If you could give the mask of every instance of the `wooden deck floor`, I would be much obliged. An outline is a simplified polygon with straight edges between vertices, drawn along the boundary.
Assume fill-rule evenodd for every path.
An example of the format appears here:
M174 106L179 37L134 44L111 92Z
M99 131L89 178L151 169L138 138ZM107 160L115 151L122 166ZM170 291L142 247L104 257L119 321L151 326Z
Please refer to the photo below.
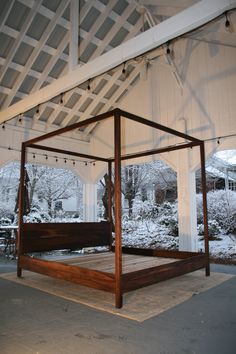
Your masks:
M81 267L111 273L115 273L115 254L112 252L105 252L107 253L94 254L79 256L75 258L71 258L69 259L63 260L63 263L80 266ZM145 269L166 264L173 262L178 261L178 259L158 257L140 256L141 255L122 254L122 270L123 274L128 273L134 271Z

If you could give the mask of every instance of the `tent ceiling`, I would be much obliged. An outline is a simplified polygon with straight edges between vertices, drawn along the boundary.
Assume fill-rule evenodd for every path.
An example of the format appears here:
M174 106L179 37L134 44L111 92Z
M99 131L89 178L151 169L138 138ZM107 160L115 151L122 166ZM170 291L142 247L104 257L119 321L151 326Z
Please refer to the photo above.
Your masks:
M71 58L69 48L71 35L70 22L70 4L72 0L0 0L0 106L2 111L27 96L35 92L68 73ZM81 66L96 58L146 30L198 2L197 0L144 0L140 1L122 0L95 0L91 1L79 0L78 62ZM25 116L29 118L33 126L39 123L44 125L44 131L48 131L74 123L81 119L86 118L113 109L132 88L140 77L140 67L131 63L126 68L126 73L122 75L122 68L114 69L90 82L85 83L74 89L26 112ZM223 16L213 22L190 34L188 36L196 39L236 47L236 35L232 28L228 32L225 27L225 17ZM236 25L236 13L232 11L229 15L231 22ZM19 125L21 120L17 117L7 123L9 124Z

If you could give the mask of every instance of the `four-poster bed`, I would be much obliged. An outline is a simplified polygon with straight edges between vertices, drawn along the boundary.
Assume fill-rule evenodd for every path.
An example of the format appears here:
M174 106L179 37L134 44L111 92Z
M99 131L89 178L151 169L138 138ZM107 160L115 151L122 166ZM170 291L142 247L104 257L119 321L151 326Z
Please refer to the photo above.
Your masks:
M19 229L17 249L18 253L18 262L17 275L20 277L24 269L75 282L87 286L115 293L115 304L117 308L122 308L122 295L126 292L202 268L206 268L206 275L210 275L209 262L208 229L207 220L206 187L204 143L198 139L130 113L118 109L114 110L30 140L22 143L19 218ZM194 147L200 147L203 202L205 251L200 253L195 252L171 251L122 247L121 204L121 161L136 158ZM47 224L31 224L23 222L24 185L26 156L27 150L31 148L65 154L103 162L107 163L107 167L109 178L109 195L108 199L109 209L109 220L102 222L67 224L57 224L53 223ZM42 141L67 132L109 119L113 119L114 129L114 154L111 158L84 154L77 152L69 151L37 144ZM121 150L121 118L130 120L148 126L153 129L184 139L183 143L176 145L122 155ZM28 256L28 253L62 249L73 249L94 246L108 246L110 257L106 256L99 261L98 256L89 255L90 259L95 258L94 262L87 260L83 262L83 257L69 265L69 261L50 261ZM115 233L115 244L112 248L112 232L111 227L112 203L111 178L112 164L114 168L114 199ZM138 258L143 259L140 263Z

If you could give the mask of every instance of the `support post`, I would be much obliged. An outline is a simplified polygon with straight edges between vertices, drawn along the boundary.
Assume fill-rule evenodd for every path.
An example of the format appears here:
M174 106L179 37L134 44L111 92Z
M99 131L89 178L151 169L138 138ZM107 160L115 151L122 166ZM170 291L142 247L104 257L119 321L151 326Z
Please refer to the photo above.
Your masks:
M108 163L108 216L109 222L113 223L112 222L112 163L110 160Z
M210 276L210 271L209 252L209 245L208 226L208 220L207 201L206 178L205 163L205 151L204 142L200 142L200 148L201 168L202 196L203 206L203 210L204 230L204 235L205 253L207 257L207 262L205 270L206 274L206 276Z
M196 191L195 172L191 171L190 164L189 151L186 149L179 152L179 160L177 172L177 181L178 203L178 221L179 231L179 250L184 251L197 252L197 221L196 198Z
M112 235L113 226L112 209L112 163L110 160L108 163L108 219L110 223L110 234ZM112 248L112 247L112 241L109 247L110 252Z
M83 212L84 216L84 221L91 222L96 221L97 219L97 189L96 184L90 183L85 183L83 186L83 202L84 208Z
M115 149L114 153L115 161L115 283L116 281L115 290L115 303L117 308L122 308L122 286L121 282L122 274L122 241L121 218L121 127L120 116L119 112L115 111L114 118L114 143Z
M69 63L68 61L69 68L69 72L71 71L77 66L78 62L78 46L79 26L78 20L79 18L79 1L81 0L71 0L70 5L70 33L69 54Z
M19 200L18 221L18 225L17 246L17 276L21 278L22 273L22 269L20 266L20 259L22 251L21 249L22 229L24 209L24 195L25 187L24 189L25 179L25 169L26 153L26 149L24 143L22 143L21 159L20 172L20 181Z

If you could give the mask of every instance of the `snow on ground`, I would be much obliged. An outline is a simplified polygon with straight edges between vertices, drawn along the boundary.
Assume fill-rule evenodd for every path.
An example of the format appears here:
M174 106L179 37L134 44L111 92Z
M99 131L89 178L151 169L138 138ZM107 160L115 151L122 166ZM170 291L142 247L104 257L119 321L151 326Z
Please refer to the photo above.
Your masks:
M223 260L230 260L236 262L236 235L219 235L219 240L213 240L209 241L209 248L211 257L216 258ZM199 250L204 249L204 245L202 240L198 242Z
M149 219L150 220L133 220L128 222L124 222L123 224L122 245L128 247L153 248L160 248L170 250L178 250L179 238L176 236L171 235L169 229L165 225L161 225L154 221ZM236 263L236 235L228 235L220 234L216 239L209 241L210 257L216 259ZM82 220L78 218L58 218L55 222L81 222ZM199 236L198 241L198 249L204 251L204 242ZM5 247L3 237L0 243L0 254L2 253ZM84 253L80 249L79 253Z
M168 234L168 230L166 227L158 225L153 222L142 222L135 223L133 231L131 226L129 229L124 227L123 236L123 245L129 247L157 248L172 249L178 249L179 238ZM210 257L222 260L229 260L236 263L236 235L225 235L221 234L214 240L210 240L209 243ZM198 251L204 251L204 241L199 238L198 241Z

